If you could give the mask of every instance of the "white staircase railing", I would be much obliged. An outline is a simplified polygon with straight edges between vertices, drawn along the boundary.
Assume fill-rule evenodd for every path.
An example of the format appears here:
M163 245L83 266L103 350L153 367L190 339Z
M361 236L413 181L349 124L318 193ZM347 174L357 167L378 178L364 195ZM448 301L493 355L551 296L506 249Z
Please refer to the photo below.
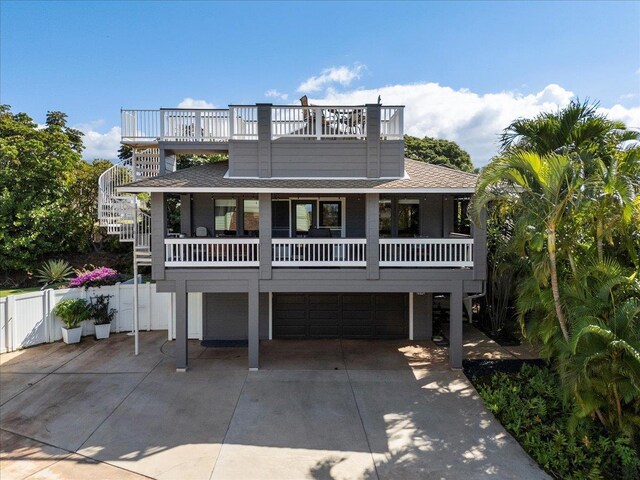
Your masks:
M108 234L118 235L121 242L131 242L134 244L136 263L141 264L150 264L151 225L149 214L143 211L145 205L136 195L116 192L118 187L136 180L157 176L159 172L159 153L157 149L147 149L139 151L134 151L133 156L114 165L108 169L99 177L98 208L98 214L99 224L106 228Z

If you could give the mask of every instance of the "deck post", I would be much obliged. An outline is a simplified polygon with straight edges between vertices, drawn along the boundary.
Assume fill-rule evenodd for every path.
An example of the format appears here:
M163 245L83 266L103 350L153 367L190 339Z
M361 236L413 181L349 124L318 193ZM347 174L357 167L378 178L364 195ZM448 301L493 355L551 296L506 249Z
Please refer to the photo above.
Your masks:
M164 280L165 276L165 248L164 241L166 233L166 198L164 193L154 192L151 195L151 244L152 266L152 279L157 280Z
M463 325L463 299L462 282L458 281L453 283L453 285L450 296L450 321L449 344L449 355L450 367L453 369L462 369L463 345L462 333Z
M272 205L271 194L267 193L260 193L258 202L259 208L259 241L260 279L271 280L272 270Z
M366 193L366 234L367 242L366 249L367 271L367 278L371 280L379 280L379 194L372 194Z
M175 292L176 308L176 336L175 355L176 369L179 373L188 370L188 295L186 287L186 281L177 279Z

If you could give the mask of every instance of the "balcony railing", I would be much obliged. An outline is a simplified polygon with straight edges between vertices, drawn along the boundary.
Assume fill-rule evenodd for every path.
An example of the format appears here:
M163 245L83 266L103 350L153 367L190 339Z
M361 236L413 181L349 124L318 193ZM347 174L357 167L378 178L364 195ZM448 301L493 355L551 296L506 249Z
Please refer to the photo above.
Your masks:
M122 110L122 126L121 133L123 142L154 143L158 141L187 142L224 142L230 140L258 140L258 106L232 106L228 109L171 109L149 110ZM346 138L364 139L367 134L369 123L366 106L272 106L270 123L271 139L287 137L320 139L327 138ZM386 140L403 139L403 106L390 107L380 107L380 138Z
M379 240L379 267L473 267L473 238L451 239L417 238L387 238Z
M473 238L450 239L428 238L385 238L379 240L379 267L410 267L425 268L434 267L473 268ZM366 239L322 238L272 238L271 259L273 267L367 267ZM165 267L259 267L259 238L171 238L165 240Z
M170 267L259 267L259 238L241 238L237 239L223 238L176 238L174 239L165 239L165 266Z
M301 239L293 238L285 239L272 239L272 266L277 267L295 267L299 266L318 267L330 267L334 266L349 267L366 267L366 239L335 239L331 238L311 239L305 238Z

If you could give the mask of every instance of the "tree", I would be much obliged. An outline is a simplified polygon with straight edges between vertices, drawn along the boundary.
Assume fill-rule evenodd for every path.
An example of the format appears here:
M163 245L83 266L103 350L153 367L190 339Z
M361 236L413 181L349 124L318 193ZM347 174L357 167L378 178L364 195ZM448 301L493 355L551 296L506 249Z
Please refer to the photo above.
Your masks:
M421 138L405 135L405 154L407 158L437 165L443 165L469 172L473 172L474 168L468 153L462 149L454 142L446 140L427 137Z
M73 172L81 165L82 144L77 131L66 127L64 114L49 111L45 128L39 128L28 115L22 113L12 114L9 106L1 106L0 111L0 271L32 268L35 260L48 253L66 251L73 245L73 239L69 232L74 232L77 224L77 214L68 200L74 180Z

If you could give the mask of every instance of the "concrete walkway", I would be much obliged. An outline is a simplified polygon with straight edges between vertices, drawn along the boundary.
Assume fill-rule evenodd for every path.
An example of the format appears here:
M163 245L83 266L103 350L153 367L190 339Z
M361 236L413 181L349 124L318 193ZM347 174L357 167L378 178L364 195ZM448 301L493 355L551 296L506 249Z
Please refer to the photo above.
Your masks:
M0 476L2 480L27 478L102 479L278 479L547 478L485 408L464 374L448 369L446 351L429 342L393 341L270 341L261 343L261 371L247 372L246 348L205 349L191 342L191 371L181 374L174 372L171 343L164 332L141 333L141 356L132 356L132 339L122 333L100 343L86 337L80 345L50 344L0 356Z

